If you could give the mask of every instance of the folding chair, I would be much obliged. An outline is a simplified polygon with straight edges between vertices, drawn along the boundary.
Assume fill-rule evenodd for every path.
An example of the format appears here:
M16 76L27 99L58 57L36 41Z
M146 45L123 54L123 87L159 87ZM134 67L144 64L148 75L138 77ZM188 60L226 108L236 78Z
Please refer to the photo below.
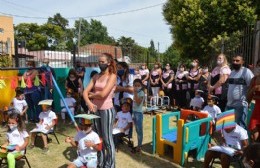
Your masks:
M54 136L58 144L60 144L60 143L55 133L56 128L58 123L58 118L55 119L55 124L52 130L51 130L47 133L45 134L47 137L47 139L48 143L52 141L51 138L48 137L48 136L49 134ZM45 133L39 132L36 134L34 145L35 144L37 137L38 139L39 133L40 133L44 134Z
M26 153L26 148L24 154L25 155L20 156L14 160L18 161L21 160L25 160L29 168L31 168L31 166L28 159L27 160ZM0 168L2 164L7 164L5 165L9 164L7 162L7 158L0 158Z

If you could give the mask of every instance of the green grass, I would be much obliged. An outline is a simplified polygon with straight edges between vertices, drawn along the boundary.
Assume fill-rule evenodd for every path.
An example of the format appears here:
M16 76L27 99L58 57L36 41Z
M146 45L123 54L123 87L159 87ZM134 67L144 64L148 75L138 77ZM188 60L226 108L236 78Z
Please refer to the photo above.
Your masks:
M76 150L68 144L64 142L66 136L74 136L76 133L76 129L71 125L63 125L60 121L56 130L56 133L61 144L57 144L54 136L50 135L50 139L51 137L53 142L49 143L49 147L50 151L46 154L42 154L42 143L41 138L38 139L35 148L31 150L27 150L27 154L26 155L32 167L33 168L65 168L69 162L76 158ZM116 168L155 168L159 167L166 168L180 167L172 162L172 158L169 153L169 155L164 157L160 157L152 154L152 143L151 145L152 137L152 116L148 115L144 115L144 133L143 152L136 154L131 153L131 149L125 144L120 145L119 150L116 154ZM186 164L186 167L203 167L203 162L199 161L192 161L189 158L189 163ZM4 144L5 138L6 128L0 128L0 144ZM22 167L26 168L28 167L24 161L18 161L17 166L18 168ZM27 124L27 130L28 132L33 128L35 124ZM134 129L133 139L135 146L137 143L136 134Z

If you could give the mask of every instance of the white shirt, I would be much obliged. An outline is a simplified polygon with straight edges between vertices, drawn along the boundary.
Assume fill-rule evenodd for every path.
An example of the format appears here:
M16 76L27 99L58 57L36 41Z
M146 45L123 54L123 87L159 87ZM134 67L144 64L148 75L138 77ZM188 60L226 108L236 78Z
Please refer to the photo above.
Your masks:
M25 106L26 107L27 106L27 102L24 100L19 100L16 98L14 98L12 102L13 102L14 108L16 108L20 113L21 114Z
M29 137L29 133L28 135L27 131L18 132L20 131L16 128L15 130L11 131L9 131L6 133L7 139L8 140L10 145L17 145L21 147L24 143L26 138ZM23 152L25 151L20 151Z
M129 74L128 79L128 80L123 81L122 84L123 87L127 87L128 86L133 87L134 75L133 74ZM123 98L131 98L133 100L134 93L133 95L133 93L125 92L123 94Z
M97 133L93 131L87 134L81 131L79 131L74 138L78 143L78 147L79 157L82 162L87 162L89 157L97 157L97 151L91 147L86 147L85 145L85 141L90 141L94 143L94 144L98 144L101 143L100 139Z
M67 97L64 99L66 103L69 108L73 108L74 104L75 106L76 100L72 97ZM62 107L62 111L66 110L65 106L62 100L60 100L60 106Z
M120 129L124 129L128 124L133 122L130 112L123 113L122 111L121 111L117 113L116 118L117 120L118 118L117 125L116 127ZM129 130L128 128L125 132L126 136L127 134L128 136Z
M208 105L204 107L203 111L208 113L208 116L214 118L212 119L216 119L218 114L222 113L221 112L221 109L216 105L210 106Z
M201 109L204 102L204 99L201 97L199 97L195 96L192 100L191 98L190 106L194 107L193 108L197 107Z
M45 126L49 125L47 126L51 125L53 120L56 119L57 119L57 117L55 113L52 111L50 110L46 112L41 112L39 116L39 119L42 119L43 121L42 125L47 125Z
M227 145L231 146L232 148L239 149L240 151L241 147L241 142L242 140L246 140L248 139L248 135L246 130L238 125L236 125L236 127L232 132L228 133L224 130L223 133L223 135Z

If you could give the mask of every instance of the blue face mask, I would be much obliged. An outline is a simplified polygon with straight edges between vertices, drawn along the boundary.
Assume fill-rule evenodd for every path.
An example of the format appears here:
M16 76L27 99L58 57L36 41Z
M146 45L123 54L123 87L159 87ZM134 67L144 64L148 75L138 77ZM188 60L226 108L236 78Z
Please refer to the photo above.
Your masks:
M120 76L124 75L124 70L118 70L117 73L118 76Z

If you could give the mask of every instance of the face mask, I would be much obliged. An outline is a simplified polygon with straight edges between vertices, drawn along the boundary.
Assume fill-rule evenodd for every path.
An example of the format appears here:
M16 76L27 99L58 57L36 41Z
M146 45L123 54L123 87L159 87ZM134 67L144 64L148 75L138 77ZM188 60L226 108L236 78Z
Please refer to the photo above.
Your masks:
M42 66L47 67L48 65L49 64L43 63Z
M217 64L219 65L223 64L224 61L222 60L217 60Z
M108 68L108 64L99 64L99 67L102 72L103 72Z
M203 73L207 73L208 71L208 69L203 69Z
M213 106L214 105L213 102L209 101L207 104L210 106Z
M72 96L69 94L67 94L67 97L70 98Z
M154 65L154 67L156 70L159 66L158 65Z
M240 69L242 65L240 64L235 64L233 63L232 65L233 69L238 70Z
M190 64L194 67L197 66L197 63L193 62Z
M8 125L11 131L15 130L17 127L17 125L15 124L13 125Z
M180 71L183 72L184 70L184 68L180 68Z
M168 70L171 68L168 66L166 66L165 69Z
M118 76L120 76L124 75L124 70L118 70L117 73Z
M142 66L142 69L145 69L145 66Z
M142 88L143 87L136 87L137 91L140 91Z

